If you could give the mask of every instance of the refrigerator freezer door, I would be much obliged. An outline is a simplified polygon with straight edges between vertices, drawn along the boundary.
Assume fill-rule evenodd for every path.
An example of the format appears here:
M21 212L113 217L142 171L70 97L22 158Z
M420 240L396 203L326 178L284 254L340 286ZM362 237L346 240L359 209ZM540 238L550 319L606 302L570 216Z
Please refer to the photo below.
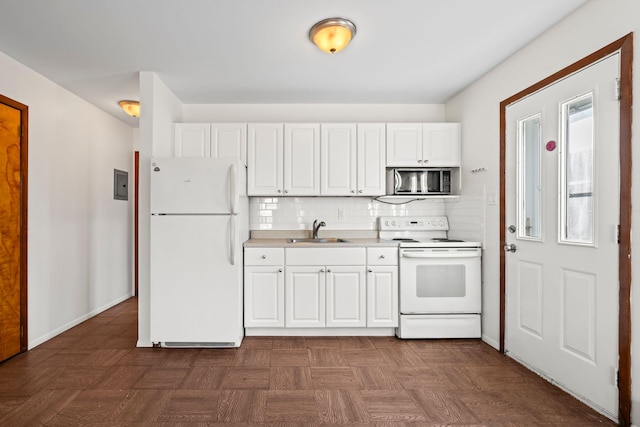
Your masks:
M245 169L238 160L230 159L192 158L153 158L151 162L150 208L152 214L211 214L230 213L237 210L239 194L243 194L243 183L246 182L241 175Z
M159 342L166 346L187 347L236 347L240 345L243 335L242 312L242 249L234 235L235 244L231 244L231 215L151 216L150 302L151 325L150 334L151 342ZM232 256L230 252L232 246L235 250L235 265L231 265Z

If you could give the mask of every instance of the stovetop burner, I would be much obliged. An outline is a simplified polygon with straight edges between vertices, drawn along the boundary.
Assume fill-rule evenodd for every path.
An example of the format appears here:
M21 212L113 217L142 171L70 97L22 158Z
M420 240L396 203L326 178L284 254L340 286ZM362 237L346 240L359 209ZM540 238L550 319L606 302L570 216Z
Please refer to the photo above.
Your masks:
M417 243L418 241L414 239L408 238L394 238L390 240L396 241L407 242L412 242Z

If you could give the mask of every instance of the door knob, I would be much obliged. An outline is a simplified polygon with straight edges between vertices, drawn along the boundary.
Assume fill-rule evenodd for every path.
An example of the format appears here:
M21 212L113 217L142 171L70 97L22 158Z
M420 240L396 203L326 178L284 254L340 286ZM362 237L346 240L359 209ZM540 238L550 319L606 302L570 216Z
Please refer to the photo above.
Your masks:
M514 244L505 244L504 247L504 251L507 252L516 252L516 245Z
M511 233L515 233L516 231L516 227L514 225L510 225L508 228L508 231Z

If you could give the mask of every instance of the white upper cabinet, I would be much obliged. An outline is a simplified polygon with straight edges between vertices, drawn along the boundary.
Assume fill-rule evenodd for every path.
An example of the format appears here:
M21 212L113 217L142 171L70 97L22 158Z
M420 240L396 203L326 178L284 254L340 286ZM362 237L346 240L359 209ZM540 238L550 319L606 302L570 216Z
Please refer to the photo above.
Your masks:
M356 124L321 124L321 194L335 196L352 196L356 195L357 189L357 147Z
M265 124L248 124L248 187L247 191L249 196L274 196L283 195L284 189L283 173L284 175L283 156L284 141L283 136L283 124L276 124L269 123Z
M460 123L388 123L387 128L387 151L386 166L391 167L460 167Z
M247 144L247 127L246 123L213 123L211 126L211 157L232 157L241 159L242 163L246 166L247 162L246 146Z
M423 166L432 167L460 167L460 141L461 143L460 133L461 123L425 123L423 126Z
M314 196L320 194L320 125L316 123L310 124L284 124L284 194L288 196Z
M387 132L387 147L386 166L398 166L417 167L422 166L422 123L389 123L386 128Z
M212 124L208 123L174 123L174 157L210 157L214 158L223 157L231 157L240 159L246 166L246 143L247 145L246 133L247 125L244 123L216 123Z
M321 124L321 195L334 196L377 196L385 194L385 124L381 123L355 124Z
M366 124L358 124L357 129L357 195L362 196L377 196L384 195L386 190L385 171L385 150L386 144L385 123L368 123Z
M211 144L210 133L211 127L209 123L174 123L174 157L200 157L202 158L211 156Z

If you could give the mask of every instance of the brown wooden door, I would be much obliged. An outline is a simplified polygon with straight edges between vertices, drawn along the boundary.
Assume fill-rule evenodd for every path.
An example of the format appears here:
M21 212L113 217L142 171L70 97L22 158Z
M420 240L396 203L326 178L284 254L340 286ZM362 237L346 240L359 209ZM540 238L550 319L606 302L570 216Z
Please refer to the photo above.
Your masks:
M26 142L23 147L23 120L26 121L26 107L20 104L0 96L0 362L27 349L24 330L26 319L26 224L26 192L26 182L23 182L23 150L26 150ZM24 158L26 162L26 152Z

